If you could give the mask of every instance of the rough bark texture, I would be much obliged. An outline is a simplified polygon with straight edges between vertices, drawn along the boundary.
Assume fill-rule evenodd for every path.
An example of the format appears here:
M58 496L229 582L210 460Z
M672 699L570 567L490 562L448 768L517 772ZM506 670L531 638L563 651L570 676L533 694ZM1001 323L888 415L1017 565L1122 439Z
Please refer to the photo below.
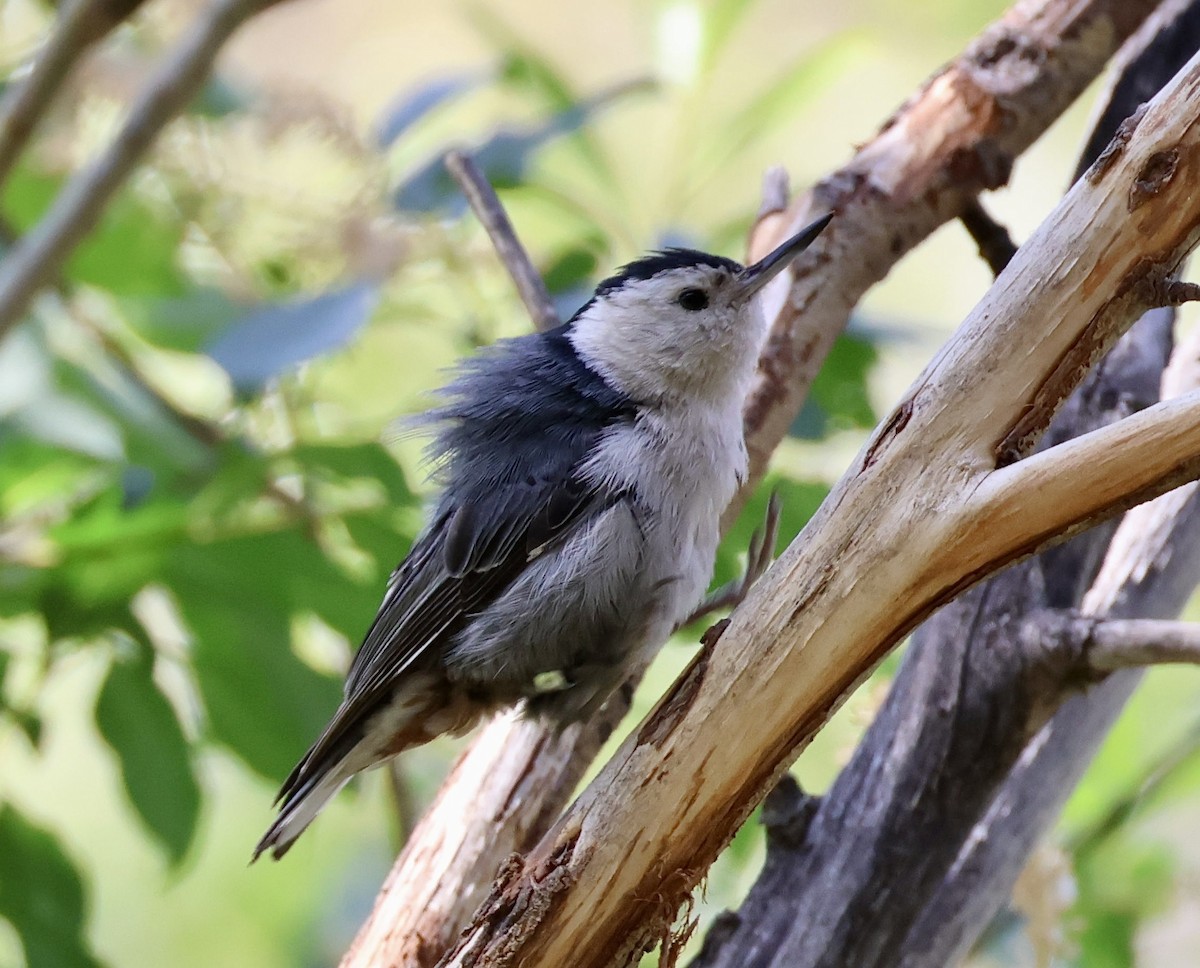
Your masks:
M898 639L943 604L993 571L1200 473L1200 394L1165 403L1015 463L1094 362L1137 317L1170 295L1169 278L1200 237L1200 197L1192 190L1200 171L1200 62L1198 56L1145 110L1102 164L1091 169L1038 230L864 449L806 529L734 614L718 643L702 650L665 698L528 858L507 870L447 965L602 965L630 963L664 931L691 888L767 788L851 688Z
M1046 617L1082 607L1115 531L1115 523L1092 531L989 580L942 610L915 634L888 698L847 767L820 801L804 797L793 783L781 784L768 801L768 861L740 910L719 918L692 968L840 966L943 966L961 956L1005 899L1028 851L1054 817L1139 676L1125 672L1080 694L1083 682L1062 673L1083 658L1062 645ZM1058 443L1147 406L1157 398L1171 338L1173 312L1155 309L1130 331L1063 408L1044 443ZM1200 3L1159 33L1150 53L1132 60L1089 142L1080 173L1099 156L1126 115L1164 84L1196 48ZM1175 615L1200 574L1200 555L1176 556L1170 576L1161 566L1123 573L1091 602L1092 614ZM1195 528L1145 528L1146 513L1162 515L1179 503L1172 495L1133 513L1127 530L1138 539L1143 556L1154 562L1195 544Z
M768 457L802 405L813 378L862 294L884 277L901 257L947 220L955 218L982 189L1003 185L1013 162L1095 78L1109 57L1158 4L1150 0L1042 0L1020 3L907 102L850 162L784 211L769 211L752 234L749 259L757 259L816 212L839 211L827 244L796 265L790 292L781 287L766 294L772 333L759 380L747 410L747 440L755 463L746 495L760 479ZM477 886L491 879L511 850L529 850L544 830L524 819L526 814L548 822L565 804L595 745L539 759L546 738L533 735L507 736L512 726L499 722L477 741L495 754L492 759L472 753L470 769L460 760L440 796L459 802L476 793L470 815L448 819L431 810L414 831L371 915L343 962L343 968L409 963L416 950L443 951L478 905ZM485 782L492 775L526 777L521 802L492 796L501 786ZM411 890L432 880L442 884L439 904L428 904L428 889ZM724 518L728 525L742 506L740 497ZM581 761L566 771L561 766L573 757Z

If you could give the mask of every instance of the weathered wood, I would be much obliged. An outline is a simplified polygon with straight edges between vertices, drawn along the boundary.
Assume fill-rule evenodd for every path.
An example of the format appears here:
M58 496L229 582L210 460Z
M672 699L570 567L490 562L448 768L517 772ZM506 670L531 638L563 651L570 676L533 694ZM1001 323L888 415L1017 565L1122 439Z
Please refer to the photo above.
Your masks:
M1076 693L1088 676L1070 674L1091 626L1059 610L1078 609L1110 543L1113 527L1098 528L994 578L938 613L916 633L883 707L829 793L811 807L803 835L790 840L769 835L767 863L739 911L722 915L691 968L739 968L743 966L870 965L942 966L956 963L1004 901L1029 849L1057 811L1137 677L1121 676L1081 697ZM1126 415L1156 399L1171 337L1172 313L1155 309L1133 329L1063 408L1043 443L1048 446ZM1081 175L1108 143L1120 123L1170 78L1197 46L1176 36L1196 30L1178 18L1187 4L1173 0L1155 15L1152 37L1140 38L1129 57L1085 151ZM1200 571L1200 556L1188 555L1168 584L1160 567L1138 576L1169 612L1179 606ZM1062 755L1073 733L1073 757L1057 757L1057 773L1038 752L1040 783L1023 782L1007 796L1011 768L1029 758L1029 751L1056 747ZM1165 531L1144 525L1145 513L1175 500L1176 492L1131 513L1125 533L1137 534L1142 548L1161 549ZM1066 644L1052 640L1065 620L1070 627L1083 626L1084 639ZM1066 701L1068 705L1037 738L1027 739L1043 717ZM772 796L787 803L796 800L795 788L782 785ZM1195 529L1183 529L1177 539L1195 544ZM1030 680L1028 671L1041 668L1057 673Z
M784 286L767 293L772 336L760 379L747 414L748 443L756 463L746 494L760 481L767 457L801 406L814 376L861 295L884 276L905 253L958 213L983 189L1003 183L1014 158L1021 154L1097 76L1107 59L1156 6L1151 0L1045 0L1021 3L987 31L958 59L913 96L847 166L823 180L816 190L781 212L775 197L751 237L750 260L764 254L813 211L837 205L836 242L796 267L790 295ZM471 813L453 817L432 809L414 831L372 913L342 963L344 968L410 963L417 950L443 951L479 904L478 886L491 879L511 850L528 850L544 830L524 820L524 813L549 821L562 807L596 748L594 744L542 758L546 737L522 733L518 739L504 722L488 727L477 741L495 752L494 760L468 752L473 765L457 764L441 795L460 803L473 796ZM523 798L517 806L487 776L524 776ZM429 883L441 884L438 903L430 903ZM741 498L725 517L731 523L741 503Z
M711 943L692 968L890 966L903 963L900 951L913 925L922 915L1032 735L1080 679L1073 658L1028 631L1028 616L1050 607L1077 606L1112 534L1112 528L1096 528L1049 554L1012 567L941 610L915 634L885 702L851 759L813 811L802 838L768 840L769 862L736 915L725 917L721 944ZM1154 316L1131 332L1060 416L1053 427L1056 436L1068 436L1120 418L1155 401L1170 339L1170 320Z
M714 647L704 649L661 703L524 863L505 872L448 965L600 965L629 963L662 933L687 894L768 786L851 688L896 641L940 605L988 573L1038 550L1044 544L1200 473L1200 395L1158 405L1111 426L1004 467L1032 443L1093 362L1138 315L1161 300L1166 282L1200 237L1200 199L1191 189L1200 173L1200 60L1198 56L1125 132L1125 139L1078 183L1030 240L866 447L801 536L759 584Z

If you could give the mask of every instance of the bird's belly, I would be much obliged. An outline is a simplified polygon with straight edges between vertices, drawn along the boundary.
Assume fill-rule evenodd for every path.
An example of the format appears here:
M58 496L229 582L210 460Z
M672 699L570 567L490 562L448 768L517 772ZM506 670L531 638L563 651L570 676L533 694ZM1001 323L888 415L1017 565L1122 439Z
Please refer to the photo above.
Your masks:
M636 644L659 595L645 580L646 539L631 507L622 502L607 510L573 538L534 561L506 592L479 614L454 642L446 656L447 676L453 681L480 692L518 698L538 692L547 673L563 673L569 679L576 669L620 665Z

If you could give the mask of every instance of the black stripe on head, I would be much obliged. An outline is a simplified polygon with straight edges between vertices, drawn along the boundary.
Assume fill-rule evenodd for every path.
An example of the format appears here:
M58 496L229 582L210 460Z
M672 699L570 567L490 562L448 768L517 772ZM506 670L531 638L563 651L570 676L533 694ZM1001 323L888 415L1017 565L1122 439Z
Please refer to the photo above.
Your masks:
M650 254L623 266L613 275L601 281L590 298L574 313L568 325L585 312L600 298L621 288L629 282L649 279L661 273L675 269L700 265L726 269L732 273L740 272L744 267L733 260L698 250L683 248L668 248Z
M733 260L697 250L684 248L668 248L651 254L629 263L618 270L616 274L602 281L596 288L595 295L602 296L620 288L630 281L645 280L664 272L685 267L701 265L725 269L733 273L739 272L743 267Z

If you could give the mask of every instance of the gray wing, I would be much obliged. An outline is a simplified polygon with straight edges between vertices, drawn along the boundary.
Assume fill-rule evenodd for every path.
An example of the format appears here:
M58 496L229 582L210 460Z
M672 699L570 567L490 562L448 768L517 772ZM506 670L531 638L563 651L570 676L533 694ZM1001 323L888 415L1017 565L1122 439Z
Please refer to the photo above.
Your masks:
M497 489L484 501L465 502L441 509L431 526L392 577L383 604L347 675L346 703L390 687L393 682L437 644L456 634L469 617L493 602L530 563L626 495L598 488L571 474L559 480L529 478L507 488Z
M446 402L423 419L438 428L428 452L446 489L429 526L391 577L382 605L348 673L343 701L324 732L286 781L280 796L286 803L298 798L359 741L368 718L388 702L408 672L439 667L445 644L510 585L532 561L627 495L595 484L580 471L584 461L603 435L616 425L637 419L638 406L583 363L574 351L569 324L552 331L501 341L462 364L456 378L441 393Z
M284 808L297 799L361 739L367 720L388 702L408 670L436 668L445 645L473 615L486 609L531 562L628 495L595 487L572 472L561 478L528 476L482 500L440 507L433 521L392 576L383 603L348 673L343 701L321 736L285 781L279 796Z

